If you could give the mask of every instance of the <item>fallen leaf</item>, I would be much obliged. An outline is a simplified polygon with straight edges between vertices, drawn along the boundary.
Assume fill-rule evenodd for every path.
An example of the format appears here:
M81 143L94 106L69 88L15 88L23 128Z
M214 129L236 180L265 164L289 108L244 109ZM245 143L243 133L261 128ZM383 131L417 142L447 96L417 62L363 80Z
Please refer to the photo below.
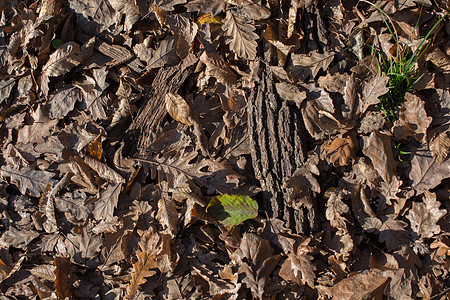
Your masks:
M209 203L206 209L206 211L210 214L222 224L228 228L238 225L246 220L254 218L258 215L258 203L250 197L242 195L234 195L222 194L222 195L214 197Z
M196 122L192 118L192 113L189 105L180 95L172 93L165 94L166 109L170 116L175 120L186 125L192 126Z
M102 191L99 198L94 203L94 208L92 212L93 216L97 221L104 220L112 219L114 215L114 211L117 206L118 201L122 186L122 184L118 183L109 183Z
M409 232L405 228L409 225L405 222L400 220L391 219L387 219L382 225L379 230L380 230L379 239L380 242L384 242L388 251L398 250L401 246L406 244L410 242L409 236Z
M200 60L206 65L206 75L214 77L219 82L225 84L233 84L237 81L237 77L225 61L222 56L214 53L209 53L205 52L200 56Z
M450 152L450 139L448 135L448 131L443 131L433 136L429 142L429 149L436 163L441 164L447 159Z
M383 73L382 75L378 74L370 79L367 83L363 84L363 92L361 100L362 102L362 107L359 108L360 114L364 114L367 109L372 105L378 104L380 101L379 97L385 94L389 91L387 84L389 80L388 76Z
M314 272L316 268L312 262L313 258L312 256L307 254L303 254L297 255L291 252L288 257L281 267L281 269L279 272L280 277L285 280L294 282L300 285L307 285L313 288L314 286L315 273Z
M162 233L169 234L173 239L178 232L178 214L176 205L175 200L171 197L169 197L162 195L158 202L158 211L155 218L159 221L163 228Z
M222 26L222 30L223 29L227 38L226 43L229 44L231 50L235 52L239 57L246 59L254 59L256 56L256 52L258 35L254 32L255 28L253 24L251 19L235 14L232 10L228 10Z
M147 70L158 68L168 65L173 65L180 60L176 54L177 46L176 48L177 43L177 39L173 36L165 39L161 42L159 46L153 54L152 58L148 62L146 69Z
M95 159L88 156L84 156L84 162L99 175L102 179L119 184L120 183L125 183L125 180L121 175L105 164Z
M437 223L441 217L442 217L448 212L444 209L439 209L441 203L436 200L436 195L428 191L423 194L423 202L413 202L412 207L409 211L406 217L408 218L411 224L411 228L422 238L430 238L440 233L441 229Z
M1 173L2 177L10 177L12 182L16 183L20 191L23 195L29 194L34 197L39 197L46 187L48 183L53 184L55 183L55 180L51 179L55 174L45 171L37 171L30 167L19 168L17 167L12 168L12 167L5 165L1 166Z
M396 163L393 156L391 141L391 137L383 133L377 132L379 131L374 131L368 138L364 136L364 144L363 153L371 159L373 166L384 181L389 184L394 176L396 168Z
M211 13L212 18L213 17L217 15L221 12L222 12L225 7L227 3L226 1L222 0L195 0L191 1L188 1L190 2L186 5L188 12L197 11L204 13Z
M56 256L54 259L53 265L55 266L54 272L55 276L55 287L56 293L59 299L65 299L69 298L69 299L73 296L74 290L74 285L76 278L74 272L74 267L67 258L60 257Z
M346 137L339 137L328 143L323 145L323 150L326 160L334 166L336 167L349 165L351 160L353 160L356 158L355 149L357 145L354 140L350 135Z
M278 82L280 83L276 83L276 90L279 96L284 99L287 100L295 102L298 108L299 107L300 108L302 103L307 97L306 91L302 91L294 84L289 83L285 82Z
M294 76L300 80L304 80L311 76L313 80L321 69L326 70L333 60L336 53L326 51L322 54L317 52L311 52L308 54L292 54L292 60L293 66L291 67L291 71Z
M73 68L81 63L84 57L81 52L80 47L77 43L72 42L68 42L58 48L55 52L51 54L47 63L43 67L41 76L54 77L66 74Z

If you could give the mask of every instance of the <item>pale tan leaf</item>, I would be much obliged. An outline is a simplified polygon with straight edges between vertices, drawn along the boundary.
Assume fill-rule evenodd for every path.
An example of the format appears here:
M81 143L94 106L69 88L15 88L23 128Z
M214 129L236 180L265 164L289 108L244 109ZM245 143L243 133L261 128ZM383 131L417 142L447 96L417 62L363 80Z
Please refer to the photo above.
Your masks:
M125 183L125 180L121 175L105 164L95 159L88 156L84 156L84 162L102 178L110 182L113 182L118 184L123 183Z
M344 203L343 198L347 195L351 194L350 192L341 188L331 190L331 194L326 204L325 217L330 221L330 225L338 229L342 229L346 230L349 222L345 215L349 213L349 209L348 205Z
M357 83L355 79L354 73L353 72L351 76L349 76L344 88L344 104L342 108L342 113L343 117L347 119L351 119L352 118L356 102L357 94Z
M317 52L311 52L308 54L292 54L292 60L293 66L291 67L291 71L294 76L300 80L304 80L310 76L313 80L321 69L326 70L333 60L336 53L326 51L322 54Z
M442 50L437 47L427 54L426 59L431 61L438 69L439 71L443 73L447 81L450 79L450 59Z
M51 54L47 63L43 66L42 71L42 76L54 77L62 75L67 73L73 68L81 63L83 59L83 55L81 52L80 46L76 43L72 42L68 42L58 48L55 52Z
M379 97L385 94L389 91L389 88L386 86L389 80L388 76L383 73L382 75L377 74L377 75L371 78L368 82L363 85L362 103L362 107L360 107L360 114L364 114L368 107L372 105L378 104L380 101Z
M409 177L412 181L412 187L420 194L427 190L431 189L435 187L440 184L442 180L450 176L450 160L446 159L443 163L439 164L433 159L430 151L429 151L424 148L422 148L417 150L417 151L411 160L411 165L409 173Z
M121 183L115 184L108 184L106 188L100 193L100 198L96 200L92 213L94 217L97 221L111 219L113 219L114 211L117 206L122 185Z
M166 65L172 65L180 60L179 59L176 53L177 47L177 40L175 36L170 36L162 41L159 46L153 54L152 58L148 62L146 70L162 67Z
M173 239L178 231L178 214L176 205L175 201L172 197L168 197L162 196L158 202L158 211L156 217L155 217L163 227L163 233L168 233Z
M116 126L117 125L131 114L131 109L130 105L129 100L125 98L121 98L120 103L119 101L119 106L115 111L112 118L110 126L111 128Z
M243 17L233 13L231 10L228 10L222 28L225 32L227 38L226 43L229 44L231 50L236 53L240 57L246 59L254 59L256 56L256 52L258 35L254 32L255 28L253 24L251 19Z
M34 268L30 269L30 273L40 278L50 281L54 282L56 278L56 277L54 272L56 268L57 267L53 265L43 264L44 265L40 265L33 267Z
M436 163L441 164L446 160L450 152L450 139L448 135L448 131L445 131L435 135L429 142L429 151L430 149L432 155L436 162Z
M19 131L17 141L24 144L29 143L44 143L44 137L48 136L52 130L58 122L58 120L51 120L49 117L48 112L45 106L40 105L35 111L30 114L33 119L33 123L30 125L26 125L21 129Z
M379 270L374 269L368 272L356 274L344 279L340 281L332 287L321 286L319 289L320 293L337 300L360 299L367 299L380 300L384 299L384 292L390 281L389 277Z
M193 126L195 122L192 117L192 113L189 105L180 95L172 93L165 94L166 109L170 116L175 120L186 125Z
M214 77L219 82L225 84L233 84L237 81L237 77L225 61L222 56L214 53L207 53L206 51L200 56L200 60L206 65L206 75Z
M301 91L297 85L285 82L278 82L280 83L276 83L276 90L280 97L286 100L292 101L296 103L297 107L301 108L301 104L307 97L307 95L305 91Z
M409 211L406 217L410 220L412 230L417 233L420 237L425 238L430 238L437 234L439 234L441 230L439 225L437 223L441 217L442 217L448 212L444 209L439 209L441 203L436 200L436 195L426 190L423 196L423 202L413 202L412 207Z
M370 158L374 167L377 171L381 177L386 183L390 183L395 172L396 168L396 163L393 156L392 149L391 141L391 137L378 131L374 131L370 136L364 138L364 144L363 153Z
M51 179L55 174L45 171L39 171L35 170L31 167L26 167L22 168L14 167L14 168L4 164L1 168L1 176L5 178L6 177L10 177L12 183L16 183L20 191L24 195L29 194L34 197L39 197L45 189L49 183L51 184L55 183L55 180Z

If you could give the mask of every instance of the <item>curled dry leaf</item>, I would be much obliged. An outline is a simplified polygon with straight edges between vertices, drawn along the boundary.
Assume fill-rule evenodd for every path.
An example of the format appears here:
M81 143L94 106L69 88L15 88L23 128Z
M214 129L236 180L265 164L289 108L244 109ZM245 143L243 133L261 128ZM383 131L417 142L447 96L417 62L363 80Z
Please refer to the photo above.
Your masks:
M110 182L113 182L118 184L123 183L125 183L125 180L121 175L105 164L95 159L88 156L84 156L84 162L102 178Z
M180 95L172 93L165 94L165 99L166 109L170 116L175 120L186 125L192 126L195 122L192 117L192 113L189 105Z
M156 217L155 217L163 227L163 233L168 233L173 239L178 231L178 214L176 205L175 200L171 197L165 196L163 195L158 202L158 211Z
M222 56L214 53L208 53L205 51L200 57L200 61L206 65L206 75L216 78L217 81L224 84L233 84L237 82L237 77L225 61Z
M291 252L288 257L281 267L279 274L285 280L294 282L300 285L307 285L314 289L315 272L314 272L316 268L313 263L313 257L308 254L304 254L297 255Z

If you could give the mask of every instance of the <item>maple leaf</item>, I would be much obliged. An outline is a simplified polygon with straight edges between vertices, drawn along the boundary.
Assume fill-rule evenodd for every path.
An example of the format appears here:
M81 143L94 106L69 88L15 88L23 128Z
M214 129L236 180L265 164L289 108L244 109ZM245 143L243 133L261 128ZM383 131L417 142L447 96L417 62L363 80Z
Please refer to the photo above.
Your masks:
M247 59L254 59L256 56L256 52L258 35L254 32L255 28L250 19L238 15L234 13L230 10L228 10L222 28L225 32L227 38L226 43L229 44L231 50L235 52L238 56Z

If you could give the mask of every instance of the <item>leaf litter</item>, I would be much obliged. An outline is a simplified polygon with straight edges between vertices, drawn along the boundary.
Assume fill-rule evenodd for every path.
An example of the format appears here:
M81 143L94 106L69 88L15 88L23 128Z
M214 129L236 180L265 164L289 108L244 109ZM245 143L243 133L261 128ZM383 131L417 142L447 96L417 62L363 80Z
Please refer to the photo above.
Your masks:
M449 49L448 4L444 1L377 1L376 6L364 1L230 0L78 1L42 0L34 2L20 0L3 2L0 37L0 128L2 136L0 196L0 269L2 298L205 299L318 299L445 299L449 297L450 217L450 142ZM413 61L407 91L387 119L382 108L396 73L382 69L386 62L401 64L396 58ZM424 52L419 59L402 55L412 54Z

